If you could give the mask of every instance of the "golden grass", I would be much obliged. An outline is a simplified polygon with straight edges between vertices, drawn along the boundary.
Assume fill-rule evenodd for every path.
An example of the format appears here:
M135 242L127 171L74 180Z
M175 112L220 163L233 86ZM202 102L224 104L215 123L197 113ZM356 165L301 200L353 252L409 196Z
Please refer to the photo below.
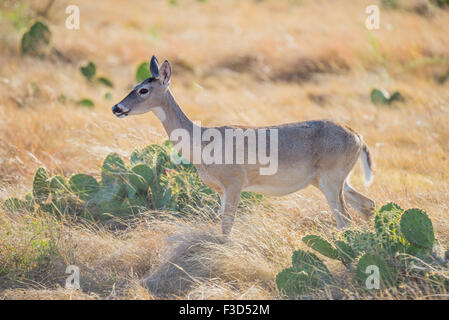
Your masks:
M55 58L42 60L19 55L20 33L3 17L0 22L0 116L0 199L30 192L33 173L42 164L53 173L69 175L75 172L96 173L104 156L113 150L127 158L134 148L164 140L166 136L160 123L150 114L118 120L109 108L124 96L134 84L136 66L154 54L173 63L172 91L187 114L205 125L237 124L264 125L312 119L328 118L350 126L363 135L372 151L375 168L375 180L370 188L363 187L359 167L352 176L352 184L380 204L393 200L405 208L418 207L425 209L434 221L437 236L443 245L449 247L449 81L440 85L434 78L449 71L449 39L445 33L449 12L435 9L430 19L409 11L381 9L381 30L369 31L364 27L365 7L373 1L304 0L298 4L294 1L180 1L179 6L170 6L167 1L105 1L60 1L50 10L49 21L54 45L70 62ZM218 222L206 221L155 220L149 215L133 222L129 228L120 233L69 222L62 224L40 213L16 215L0 212L0 264L16 271L0 283L0 298L83 299L110 298L137 299L156 299L138 282L162 266L166 258L179 242L172 240L180 237L202 247L189 258L211 272L209 277L196 277L187 289L173 297L192 299L280 299L274 283L275 274L288 265L293 251L302 247L301 236L313 232L328 234L335 229L335 222L322 195L316 189L308 188L288 197L268 199L264 207L253 208L252 212L238 215L230 243L203 241L204 235L219 232ZM362 299L345 279L345 271L330 261L326 261L341 277L341 286L313 294L317 298ZM88 84L79 72L79 66L89 60L96 62L99 74L108 76L115 84L114 90ZM369 91L375 87L401 91L406 101L390 107L374 106L369 100ZM65 266L75 264L80 267L83 292L64 290ZM67 4L78 4L81 11L81 30L66 30L64 9ZM388 299L421 298L439 298L411 287L407 297L397 293L373 297ZM55 261L35 261L43 242L54 250ZM97 106L91 111L72 102L85 97L93 99ZM355 224L369 224L354 214ZM113 101L104 100L105 92L112 92ZM64 104L59 97L63 94L68 98Z

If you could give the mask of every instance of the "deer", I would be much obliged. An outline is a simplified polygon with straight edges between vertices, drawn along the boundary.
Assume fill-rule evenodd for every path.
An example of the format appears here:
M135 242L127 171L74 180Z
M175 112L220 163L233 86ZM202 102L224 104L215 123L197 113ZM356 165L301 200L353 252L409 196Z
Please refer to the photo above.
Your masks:
M375 202L357 191L349 184L348 178L356 163L360 159L365 185L370 185L373 179L372 163L370 152L361 135L348 127L339 125L330 120L318 120L289 123L266 127L223 126L219 127L202 127L190 120L177 103L169 88L172 73L170 64L166 59L160 66L156 57L152 56L149 67L151 76L135 86L127 96L112 108L113 114L119 118L153 112L162 124L175 148L179 140L172 134L181 129L190 134L190 150L176 148L187 160L192 161L195 142L191 136L194 130L204 133L211 128L223 134L213 139L225 139L225 130L265 130L277 133L277 170L270 174L261 174L262 163L247 163L248 157L241 163L205 163L201 161L194 164L203 183L218 193L221 201L220 215L222 219L221 230L223 236L228 237L231 233L241 193L246 190L270 196L281 196L293 193L310 185L319 189L324 195L335 218L337 229L345 229L352 221L346 203L365 218L369 218L374 213ZM257 150L261 144L246 139L243 146L245 150ZM201 146L205 146L205 141L200 141ZM232 151L237 151L235 145Z

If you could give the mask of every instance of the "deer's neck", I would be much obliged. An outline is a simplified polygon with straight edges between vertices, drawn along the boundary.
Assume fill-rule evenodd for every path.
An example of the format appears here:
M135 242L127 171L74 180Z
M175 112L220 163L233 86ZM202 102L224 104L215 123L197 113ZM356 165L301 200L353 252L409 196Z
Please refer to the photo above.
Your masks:
M162 101L162 106L158 109L157 107L154 111L155 113L161 121L169 137L171 137L173 131L177 129L181 129L185 130L191 134L193 130L194 123L190 120L178 105L170 91L168 90Z
M168 90L162 102L161 108L153 111L158 117L161 121L168 136L171 142L175 145L179 142L179 132L173 133L175 130L182 129L184 138L188 138L191 146L193 146L193 133L194 127L198 128L198 125L194 124L187 116L182 110L175 100L173 96L169 90ZM192 162L191 155L186 155L181 153L182 155Z

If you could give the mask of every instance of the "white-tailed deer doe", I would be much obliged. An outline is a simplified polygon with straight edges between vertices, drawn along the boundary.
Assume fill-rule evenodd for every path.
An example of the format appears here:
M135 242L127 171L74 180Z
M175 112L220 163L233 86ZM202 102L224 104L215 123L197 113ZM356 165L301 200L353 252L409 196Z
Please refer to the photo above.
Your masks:
M325 196L334 214L338 228L345 228L351 219L346 207L345 200L355 209L366 216L370 216L375 206L374 202L352 188L346 179L360 156L361 159L365 182L369 184L372 179L371 161L369 151L361 136L348 128L344 128L330 121L307 121L267 127L248 128L235 126L227 126L211 128L198 126L187 117L176 102L169 89L171 74L170 64L167 60L159 67L157 59L153 56L149 65L152 76L136 86L123 100L112 108L113 113L119 118L153 111L162 123L170 139L176 147L178 141L173 133L182 128L189 136L190 153L178 148L181 154L192 162L195 147L194 130L204 133L213 128L221 134L221 138L213 137L222 140L218 145L223 147L223 155L229 153L229 149L224 150L226 130L264 130L268 137L276 130L277 171L267 176L260 173L263 164L249 161L250 156L245 156L245 161L236 161L235 155L238 147L232 146L233 162L197 163L193 162L202 180L205 184L219 193L222 205L222 231L225 236L230 234L240 197L241 191L252 191L268 195L284 195L295 192L311 184L320 189ZM242 146L245 153L256 152L263 146L270 145L271 139L266 138L261 145L259 136L254 140L246 139ZM198 143L203 147L207 145L206 141L202 140Z

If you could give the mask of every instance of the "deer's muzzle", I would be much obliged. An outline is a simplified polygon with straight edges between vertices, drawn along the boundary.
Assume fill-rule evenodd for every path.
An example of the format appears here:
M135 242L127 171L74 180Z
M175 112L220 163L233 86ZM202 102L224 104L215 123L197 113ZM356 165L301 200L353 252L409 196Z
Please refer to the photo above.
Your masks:
M128 115L129 111L130 110L125 110L119 105L121 104L117 104L113 106L112 109L113 114L120 118L122 117L126 117Z

